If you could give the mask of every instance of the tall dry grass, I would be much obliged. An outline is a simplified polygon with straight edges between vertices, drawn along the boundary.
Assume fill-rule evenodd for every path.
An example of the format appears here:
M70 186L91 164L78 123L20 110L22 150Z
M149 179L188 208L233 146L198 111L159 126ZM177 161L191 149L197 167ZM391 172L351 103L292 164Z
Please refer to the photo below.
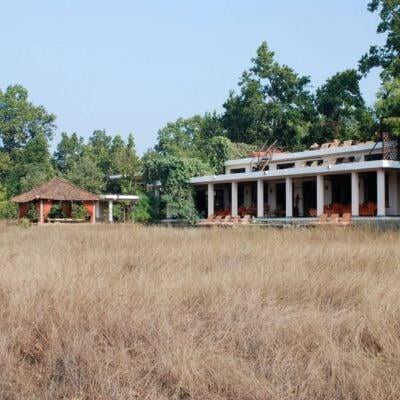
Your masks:
M347 229L325 229L285 231L248 228L233 230L188 230L126 226L50 226L27 229L0 225L0 399L339 399L400 399L400 234Z

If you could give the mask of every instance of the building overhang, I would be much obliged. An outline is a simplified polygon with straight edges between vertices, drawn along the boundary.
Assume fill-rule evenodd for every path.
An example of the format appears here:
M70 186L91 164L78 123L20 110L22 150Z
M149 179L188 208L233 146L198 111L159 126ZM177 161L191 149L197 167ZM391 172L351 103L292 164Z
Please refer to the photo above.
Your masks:
M139 200L139 196L135 195L131 195L113 194L101 194L103 195L99 195L100 200L107 201L137 201Z
M219 175L198 177L191 178L189 182L194 185L198 185L212 183L225 183L256 180L260 179L267 180L276 180L283 179L287 177L304 177L320 175L327 175L357 172L363 172L374 171L378 169L400 169L400 161L378 160L373 161L367 161L347 163L324 166L317 166L313 167L309 166L305 167L296 167L287 169L271 170Z
M361 153L365 153L366 151L377 150L382 150L382 141L374 144L370 143L365 143L349 146L341 146L333 148L314 150L309 150L300 152L286 153L274 153L271 162L286 162L302 160L310 160L333 156L338 157L355 156ZM255 164L258 160L257 156L252 158L246 158L226 161L224 165L229 167L247 164Z

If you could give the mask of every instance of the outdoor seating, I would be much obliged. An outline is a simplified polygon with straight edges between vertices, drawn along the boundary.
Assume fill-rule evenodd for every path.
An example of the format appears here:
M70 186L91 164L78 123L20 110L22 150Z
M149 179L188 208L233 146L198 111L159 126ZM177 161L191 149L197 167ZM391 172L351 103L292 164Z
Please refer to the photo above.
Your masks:
M330 214L332 215L328 217L327 222L330 223L338 223L339 221L339 214L337 213L332 213L334 214Z
M376 203L372 202L367 202L369 203L364 203L360 205L359 210L359 215L362 216L368 216L372 217L376 215L377 211L377 207Z
M242 225L246 225L250 223L251 221L251 215L245 215L240 221L239 223Z

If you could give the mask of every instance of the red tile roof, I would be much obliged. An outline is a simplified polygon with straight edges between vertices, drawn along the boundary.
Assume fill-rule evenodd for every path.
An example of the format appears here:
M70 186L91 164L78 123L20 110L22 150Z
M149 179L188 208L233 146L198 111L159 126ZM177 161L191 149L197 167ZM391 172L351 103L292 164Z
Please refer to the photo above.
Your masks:
M39 186L17 196L11 199L13 202L20 203L28 202L39 199L62 201L94 201L99 200L99 196L76 186L60 178L54 178L49 181Z

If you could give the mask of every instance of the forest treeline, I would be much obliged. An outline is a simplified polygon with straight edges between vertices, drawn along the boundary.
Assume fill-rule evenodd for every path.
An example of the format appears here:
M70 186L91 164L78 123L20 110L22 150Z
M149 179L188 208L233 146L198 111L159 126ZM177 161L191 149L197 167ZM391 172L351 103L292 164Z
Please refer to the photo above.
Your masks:
M12 196L27 190L55 176L60 176L92 192L134 193L144 189L139 183L142 177L147 184L162 181L162 199L154 199L148 194L142 193L138 217L142 220L157 219L168 202L172 216L189 219L196 218L191 192L186 180L195 175L221 173L225 159L243 157L266 142L271 143L277 140L280 146L292 150L305 149L315 142L320 143L337 139L342 140L349 139L368 140L374 138L377 132L386 131L400 136L400 0L372 0L368 5L368 11L379 13L381 19L376 31L385 36L384 46L371 46L354 68L338 72L313 91L310 77L300 75L291 67L278 62L273 52L264 41L256 51L247 70L240 76L237 88L229 93L221 113L212 112L170 122L158 131L156 145L141 157L137 154L133 134L124 139L119 135L111 135L103 130L96 130L85 140L76 133L63 133L53 153L49 149L56 130L56 116L30 101L27 90L19 85L13 85L0 92L0 218L15 217L15 207L8 201ZM374 68L380 68L382 81L374 106L368 107L360 89L360 80ZM120 175L121 179L110 179L114 175Z

